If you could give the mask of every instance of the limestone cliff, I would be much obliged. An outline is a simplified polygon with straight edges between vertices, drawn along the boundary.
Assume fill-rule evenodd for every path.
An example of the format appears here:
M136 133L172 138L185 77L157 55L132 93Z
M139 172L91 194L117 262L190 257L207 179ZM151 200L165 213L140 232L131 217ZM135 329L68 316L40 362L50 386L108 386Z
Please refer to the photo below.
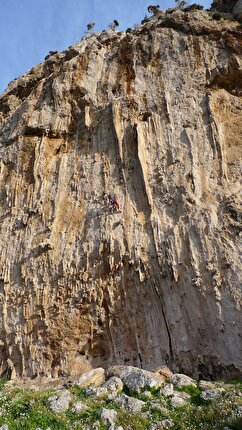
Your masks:
M232 13L232 14L235 18L241 22L242 20L242 0L215 0L212 2L212 6L211 8L212 10L216 10L218 11Z
M0 253L0 366L2 374L10 369L13 377L55 376L68 374L76 375L93 366L126 363L150 369L165 362L174 370L197 376L237 377L242 372L241 323L241 293L239 281L239 160L242 135L242 30L238 22L226 20L216 21L206 12L174 10L151 18L133 32L117 33L111 30L88 36L62 53L56 53L10 84L0 99L1 116L0 153L0 214L1 218ZM122 210L112 214L104 197L109 191L116 191Z

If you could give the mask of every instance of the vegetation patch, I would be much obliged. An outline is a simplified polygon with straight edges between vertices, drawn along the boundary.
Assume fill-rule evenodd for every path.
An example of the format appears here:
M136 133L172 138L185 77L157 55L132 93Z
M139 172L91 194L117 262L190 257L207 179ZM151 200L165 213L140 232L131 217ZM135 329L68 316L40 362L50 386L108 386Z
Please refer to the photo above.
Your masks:
M132 428L132 430L143 430L148 429L148 428L150 421L149 419L141 416L142 415L137 413L133 414L129 414L125 411L121 411L118 413L117 424L118 425L123 426L124 430L126 428Z
M69 391L72 397L69 408L65 412L57 413L50 409L48 399L54 394L56 390L25 390L1 384L0 395L0 425L7 424L9 430L35 430L36 428L56 430L71 430L91 429L94 423L99 423L98 430L103 430L107 428L107 424L103 423L100 418L100 410L103 408L117 411L116 425L122 426L124 430L148 430L152 423L158 423L165 419L171 420L173 430L221 430L226 426L233 430L242 430L241 395L241 381L231 381L230 384L223 384L224 390L218 398L204 401L201 397L201 389L192 385L189 385L175 391L176 395L183 392L190 395L191 399L186 401L185 405L181 407L173 407L171 402L172 396L165 396L157 389L148 389L151 395L147 400L142 412L132 413L123 408L115 399L101 398L92 396L82 389L76 386L70 387ZM125 388L122 392L129 396L144 400L142 393L131 392ZM79 401L83 402L86 408L76 413L72 406Z

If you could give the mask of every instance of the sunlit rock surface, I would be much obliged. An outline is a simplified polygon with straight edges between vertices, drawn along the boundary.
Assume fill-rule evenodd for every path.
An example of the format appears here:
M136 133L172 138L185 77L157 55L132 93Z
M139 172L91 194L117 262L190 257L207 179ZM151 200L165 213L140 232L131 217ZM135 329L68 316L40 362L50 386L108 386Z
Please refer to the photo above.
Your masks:
M14 377L78 375L94 367L123 363L151 369L166 363L174 371L184 372L195 377L238 377L242 369L241 327L242 321L239 269L239 165L242 135L242 73L241 69L242 31L237 21L215 21L204 11L183 12L176 10L171 13L161 13L130 33L116 33L111 30L87 37L63 53L55 54L20 78L11 83L0 99L0 210L1 224L0 245L0 366L2 375L7 371ZM112 214L105 198L111 190L117 194L122 210Z

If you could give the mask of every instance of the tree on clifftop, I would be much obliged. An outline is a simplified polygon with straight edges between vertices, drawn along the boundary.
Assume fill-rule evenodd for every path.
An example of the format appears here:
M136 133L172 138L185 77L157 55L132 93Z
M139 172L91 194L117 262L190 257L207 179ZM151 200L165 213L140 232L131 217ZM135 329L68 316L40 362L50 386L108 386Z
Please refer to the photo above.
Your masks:
M94 22L90 22L92 23L88 23L87 26L87 30L89 31L94 28L95 24Z
M176 4L180 9L184 9L187 5L187 2L184 0L175 0Z
M149 13L153 13L155 16L160 10L160 6L158 5L154 6L156 5L149 5L147 9Z
M111 23L110 23L108 27L109 27L109 29L115 30L119 25L119 23L116 19Z

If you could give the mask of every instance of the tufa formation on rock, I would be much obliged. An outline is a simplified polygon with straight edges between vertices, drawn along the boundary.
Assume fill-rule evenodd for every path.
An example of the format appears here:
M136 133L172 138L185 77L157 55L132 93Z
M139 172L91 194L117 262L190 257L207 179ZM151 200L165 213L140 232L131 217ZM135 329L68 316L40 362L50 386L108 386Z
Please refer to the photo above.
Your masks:
M239 163L242 135L242 30L238 22L227 20L215 21L208 12L195 10L186 12L177 9L159 13L147 20L134 31L128 33L108 31L86 37L66 51L48 56L44 62L10 84L0 99L0 214L1 218L0 251L0 373L20 377L78 375L94 367L126 364L151 369L165 363L174 371L184 372L195 377L239 377L242 369L241 325L242 321L238 250L240 225L239 198ZM117 194L122 209L112 213L104 197L112 190Z

